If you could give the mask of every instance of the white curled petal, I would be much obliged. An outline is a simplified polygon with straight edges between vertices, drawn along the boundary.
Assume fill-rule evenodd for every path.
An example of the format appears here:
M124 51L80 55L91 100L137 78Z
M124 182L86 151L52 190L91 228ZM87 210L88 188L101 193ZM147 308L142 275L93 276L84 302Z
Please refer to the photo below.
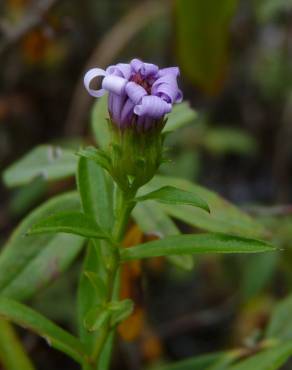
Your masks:
M105 90L103 88L98 90L90 88L90 85L93 79L94 79L101 76L106 76L106 72L102 69L98 68L94 68L92 69L91 69L85 74L84 79L84 85L89 94L94 97L100 97L105 94Z
M122 95L124 93L125 87L128 81L124 78L119 76L113 75L112 74L107 76L103 79L102 86L102 88L108 91L118 95Z

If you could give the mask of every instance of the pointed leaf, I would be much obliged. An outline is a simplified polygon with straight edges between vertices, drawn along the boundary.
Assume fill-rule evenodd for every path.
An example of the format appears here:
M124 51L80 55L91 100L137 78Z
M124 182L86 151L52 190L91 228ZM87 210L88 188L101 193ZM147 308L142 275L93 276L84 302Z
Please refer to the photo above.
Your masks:
M138 203L132 212L132 216L138 225L144 233L150 233L159 235L161 237L165 237L171 235L176 235L180 234L180 230L178 228L169 216L164 212L159 207L153 200L148 202L144 202ZM193 256L189 255L173 255L171 256L167 256L167 259L176 266L183 269L188 270L192 269L194 264L193 260Z
M121 301L115 302L111 302L110 306L109 304L109 308L112 312L113 310L111 321L111 325L114 326L118 325L121 322L127 318L131 315L133 311L134 305L133 301L129 299L126 299Z
M77 192L72 192L54 197L33 211L20 223L4 246L0 254L0 294L5 296L19 300L27 299L56 279L64 271L69 267L80 251L84 243L84 239L78 236L65 234L57 234L39 235L27 237L24 236L28 229L38 220L61 210L80 210L80 204Z
M152 192L146 194L142 196L136 197L135 201L139 202L147 200L156 200L163 203L173 204L177 204L177 205L181 204L190 205L200 208L210 213L209 205L201 198L195 194L190 192L179 189L175 187L169 186L164 186Z
M22 304L7 298L0 298L0 316L12 321L25 328L28 328L47 340L48 343L57 349L65 353L77 361L81 363L85 356L85 349L79 340L64 330L59 327L43 316L30 308Z
M164 239L149 242L121 250L121 257L123 261L128 260L163 256L177 254L192 254L215 253L255 253L275 250L270 244L263 241L238 237L222 234L187 234L185 235L180 235L170 236Z
M91 332L93 332L99 330L107 321L110 318L111 314L110 310L101 306L97 306L97 307L91 309L86 315L84 321L84 325L87 330Z
M46 180L56 180L68 177L75 174L77 163L77 158L72 151L49 145L42 145L37 147L6 169L3 174L4 183L9 187L24 185L39 177L40 177Z
M272 339L291 340L292 338L292 319L291 315L292 309L292 294L276 305L276 306L273 312L272 317L266 331L266 337Z
M103 150L92 147L87 147L87 148L79 150L76 154L81 157L86 158L93 161L108 171L111 167L111 160L109 156Z
M88 279L94 288L96 292L101 298L105 298L107 292L105 284L102 279L97 275L99 274L89 271L85 271L84 274Z
M60 212L53 215L40 221L36 222L28 232L28 235L42 234L47 233L66 233L78 235L88 238L106 239L108 237L104 231L100 227L93 218L90 217L81 212L72 211L70 212Z

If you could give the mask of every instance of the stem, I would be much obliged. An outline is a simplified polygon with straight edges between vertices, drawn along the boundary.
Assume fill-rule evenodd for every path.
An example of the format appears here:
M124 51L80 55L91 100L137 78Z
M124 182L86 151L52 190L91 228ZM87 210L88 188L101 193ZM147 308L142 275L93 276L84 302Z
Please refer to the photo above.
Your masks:
M124 236L131 212L136 204L132 200L135 194L136 193L127 194L121 190L122 189L117 188L116 201L116 218L115 223L113 229L113 236L114 242L120 244ZM119 298L118 297L118 274L120 265L119 256L119 251L117 246L112 244L112 258L111 265L108 270L108 286L107 303ZM92 355L92 359L93 363L97 365L99 363L100 357L106 343L108 337L113 329L110 326L110 317L106 322L101 330Z

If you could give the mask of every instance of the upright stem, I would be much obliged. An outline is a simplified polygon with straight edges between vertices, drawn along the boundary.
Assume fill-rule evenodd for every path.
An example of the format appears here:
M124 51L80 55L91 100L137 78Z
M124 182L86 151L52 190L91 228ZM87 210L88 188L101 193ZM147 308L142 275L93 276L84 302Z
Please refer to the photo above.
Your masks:
M116 216L115 223L113 229L113 236L114 242L118 244L119 246L124 236L131 212L136 204L132 200L136 193L128 194L117 188L116 201ZM116 290L117 278L119 270L120 263L119 258L119 251L117 246L112 244L112 256L110 265L108 269L108 285L107 304L116 299ZM101 330L100 334L97 341L93 352L92 359L93 363L97 365L100 359L100 356L103 350L108 337L111 332L112 328L110 326L110 319L108 319Z

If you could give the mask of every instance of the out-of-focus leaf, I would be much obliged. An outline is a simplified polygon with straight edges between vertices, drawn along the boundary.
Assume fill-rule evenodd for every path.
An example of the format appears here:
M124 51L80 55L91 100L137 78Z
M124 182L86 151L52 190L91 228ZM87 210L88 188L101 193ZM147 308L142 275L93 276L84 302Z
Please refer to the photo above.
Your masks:
M37 178L37 179L29 184L17 189L13 192L11 201L9 205L10 212L14 215L22 215L26 212L40 200L44 195L47 189L47 185L45 181L41 178Z
M251 259L244 261L243 274L241 280L241 294L244 300L250 299L259 293L271 279L276 269L279 258L279 253L268 253L255 256Z
M172 186L177 187L186 191L193 192L204 199L208 203L210 210L210 214L195 207L160 204L159 205L167 214L176 218L190 225L203 230L214 232L220 232L234 234L246 237L251 237L262 238L265 234L264 226L260 224L248 215L215 193L207 189L183 179L164 176L157 176L142 188L138 195L142 195L149 191L153 191L162 186Z
M26 353L22 345L11 324L6 321L7 320L0 319L0 362L6 370L34 370L34 367Z
M228 48L230 32L229 30L231 21L236 9L237 0L207 0L203 1L197 0L176 0L175 4L176 18L176 29L177 51L181 68L188 78L209 93L216 93L222 85L229 63L229 57Z
M104 96L98 99L93 108L92 112L91 121L91 125L92 129L95 139L96 143L100 146L101 149L106 149L110 142L110 133L108 129L108 124L107 119L109 118L107 101L108 99L108 94L105 94Z
M175 224L158 206L155 202L151 201L145 203L138 203L134 209L132 215L136 222L144 233L153 233L163 237L171 235L177 235L181 233ZM170 262L179 267L187 270L191 270L194 264L193 257L188 255L182 256L177 256L173 255L167 257Z
M138 259L163 256L177 254L193 254L216 253L252 253L273 251L275 249L270 245L263 241L222 234L185 234L183 235L176 235L167 237L163 239L153 241L141 244L134 247L124 249L120 252L122 260Z
M66 233L78 235L82 236L86 238L107 239L108 235L103 231L94 219L88 216L81 212L75 211L62 211L54 214L46 218L44 218L38 221L28 230L27 234L32 235L48 233Z
M203 199L199 197L194 193L182 190L175 187L169 186L165 186L146 194L142 196L136 197L135 200L139 202L149 200L156 200L163 203L170 204L175 204L180 205L182 204L189 205L200 208L208 212L210 212L208 205Z
M10 320L25 328L28 328L47 340L47 342L55 348L67 354L78 362L82 362L86 352L85 348L78 339L59 327L43 316L30 308L20 303L10 299L1 297L0 300L0 317Z
M292 340L292 319L291 315L292 309L292 294L285 299L279 303L277 305L273 312L270 322L266 331L266 337L271 338L285 340Z
M217 365L223 362L231 363L236 357L236 351L233 352L221 352L213 353L205 355L198 356L177 362L172 364L166 365L162 367L158 367L157 370L215 370Z
M208 128L204 134L202 141L203 146L212 153L216 154L233 153L237 154L254 155L257 148L255 140L250 136L242 131L230 128L225 128L222 127L218 128Z
M280 368L289 358L292 354L292 342L288 343L280 343L274 348L268 349L239 362L239 363L232 366L227 369L229 370L249 370L253 369L258 370L276 370Z
M197 113L191 108L188 102L184 102L177 105L175 105L172 111L168 116L168 118L165 126L163 130L163 132L170 132L187 125L190 123L195 121L197 117Z
M268 22L272 20L279 15L285 12L291 12L292 8L292 1L290 0L253 0L253 1L258 19L262 22Z
M72 151L49 145L41 145L34 149L4 171L3 176L4 183L9 187L13 187L27 184L33 180L39 177L43 178L45 180L56 180L68 177L75 174L77 163L77 158Z
M83 238L76 236L64 234L35 236L25 237L27 230L39 219L61 210L73 210L80 209L80 203L78 198L78 194L74 192L58 196L53 198L39 207L28 215L15 230L2 251L0 255L0 294L20 300L27 299L59 276L64 271L65 271L75 258L80 250L84 242Z

